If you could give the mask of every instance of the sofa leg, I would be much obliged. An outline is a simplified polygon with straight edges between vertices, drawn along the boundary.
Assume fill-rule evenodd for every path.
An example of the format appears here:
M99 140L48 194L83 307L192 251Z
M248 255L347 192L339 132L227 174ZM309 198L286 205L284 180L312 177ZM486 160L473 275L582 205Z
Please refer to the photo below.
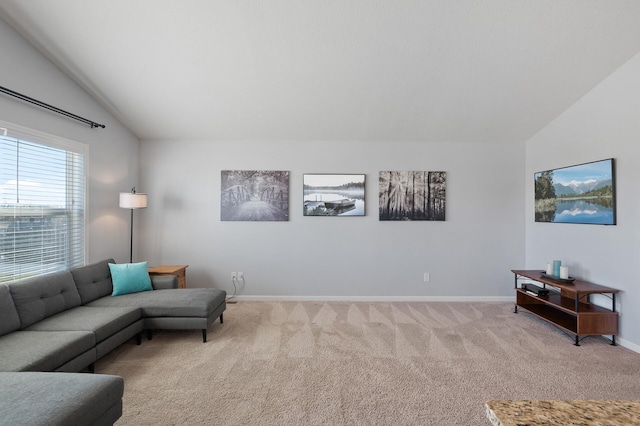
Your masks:
M136 335L136 345L141 345L142 339L142 332L141 332Z
M220 319L220 323L221 323L225 322L223 320L223 315L221 312Z
M89 372L93 374L94 372L95 374L95 363L92 363L87 367Z
M206 343L207 337L207 329L202 329L202 333L203 343Z
M148 340L152 340L152 331L151 329L147 329L147 338Z

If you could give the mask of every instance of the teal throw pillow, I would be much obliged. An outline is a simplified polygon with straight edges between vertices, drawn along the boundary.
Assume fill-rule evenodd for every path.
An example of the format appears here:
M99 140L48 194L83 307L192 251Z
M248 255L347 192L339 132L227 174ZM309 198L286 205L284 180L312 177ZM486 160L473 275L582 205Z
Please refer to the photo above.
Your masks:
M148 270L148 262L141 262L139 263L134 263L116 264L108 263L112 277L113 289L112 296L115 296L153 290Z

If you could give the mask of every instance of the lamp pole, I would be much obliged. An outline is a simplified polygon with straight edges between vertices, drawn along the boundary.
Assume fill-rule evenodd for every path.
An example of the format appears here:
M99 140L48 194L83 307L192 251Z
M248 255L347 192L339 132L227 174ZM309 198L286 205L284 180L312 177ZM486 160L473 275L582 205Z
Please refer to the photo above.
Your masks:
M131 214L130 225L130 262L128 263L133 263L132 261L133 247L133 230L134 210L132 207L130 210Z

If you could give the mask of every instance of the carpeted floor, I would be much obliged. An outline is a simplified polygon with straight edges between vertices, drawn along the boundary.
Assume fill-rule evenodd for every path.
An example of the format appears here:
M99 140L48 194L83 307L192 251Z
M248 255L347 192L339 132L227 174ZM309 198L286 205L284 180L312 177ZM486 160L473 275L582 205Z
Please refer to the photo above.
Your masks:
M98 362L96 372L120 375L125 378L124 412L119 425L487 425L483 403L490 399L640 399L640 355L599 337L586 338L577 348L568 335L524 312L514 314L512 303L395 302L391 303L343 302L241 302L227 306L224 325L217 322L210 329L207 343L202 344L200 331L161 331L138 347L131 341Z

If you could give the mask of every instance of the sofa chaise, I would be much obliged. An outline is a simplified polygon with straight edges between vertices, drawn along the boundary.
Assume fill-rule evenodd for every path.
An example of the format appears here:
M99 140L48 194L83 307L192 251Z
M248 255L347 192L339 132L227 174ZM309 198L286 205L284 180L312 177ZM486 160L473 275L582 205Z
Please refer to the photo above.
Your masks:
M177 277L151 276L152 282L155 290L164 289L171 289L171 291L159 291L141 292L111 297L113 287L108 263L114 263L112 259L70 270L80 295L82 305L89 307L130 309L128 308L140 308L144 327L150 337L153 329L197 329L202 330L203 343L207 338L207 331L213 322L218 318L223 322L223 313L226 308L226 292L217 289L203 288L178 289Z

